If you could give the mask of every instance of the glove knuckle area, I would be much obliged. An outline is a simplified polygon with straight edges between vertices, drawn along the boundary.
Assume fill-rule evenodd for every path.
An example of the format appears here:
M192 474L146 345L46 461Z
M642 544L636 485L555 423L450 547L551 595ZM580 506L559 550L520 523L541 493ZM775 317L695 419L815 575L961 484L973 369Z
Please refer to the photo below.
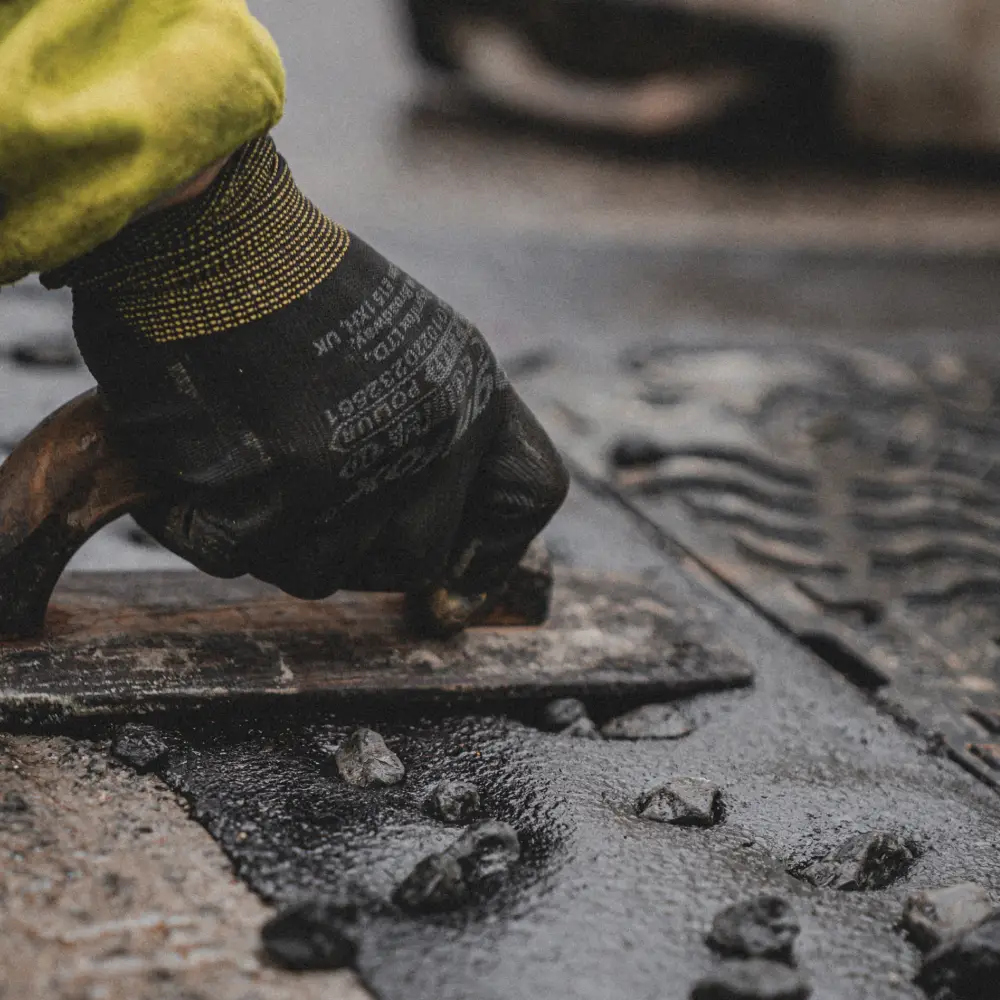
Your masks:
M566 498L570 484L569 473L556 447L534 416L511 388L502 395L500 426L492 449L484 464L484 476L495 483L497 489L518 498L520 506L529 507L552 516L562 505Z
M264 482L208 493L202 491L183 497L167 497L134 514L139 524L165 547L210 575L227 578L243 575L251 571L251 553L267 549L279 529L286 506L281 490L274 484Z

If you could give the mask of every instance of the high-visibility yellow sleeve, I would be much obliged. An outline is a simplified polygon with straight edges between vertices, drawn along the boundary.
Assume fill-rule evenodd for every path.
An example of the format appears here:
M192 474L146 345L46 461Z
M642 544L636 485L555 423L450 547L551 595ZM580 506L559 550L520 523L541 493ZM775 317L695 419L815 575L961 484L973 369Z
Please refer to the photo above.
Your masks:
M0 0L0 284L63 264L113 236L143 207L276 123L284 106L284 74L275 44L261 24L250 15L244 0Z

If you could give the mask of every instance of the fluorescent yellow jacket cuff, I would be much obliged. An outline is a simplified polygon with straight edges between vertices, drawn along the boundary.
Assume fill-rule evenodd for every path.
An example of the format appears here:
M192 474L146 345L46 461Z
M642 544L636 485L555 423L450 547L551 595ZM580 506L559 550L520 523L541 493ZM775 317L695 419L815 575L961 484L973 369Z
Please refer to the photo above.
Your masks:
M284 74L274 41L248 11L244 0L9 0L0 3L0 284L14 281L30 272L59 266L115 236L142 207L277 123L284 104Z

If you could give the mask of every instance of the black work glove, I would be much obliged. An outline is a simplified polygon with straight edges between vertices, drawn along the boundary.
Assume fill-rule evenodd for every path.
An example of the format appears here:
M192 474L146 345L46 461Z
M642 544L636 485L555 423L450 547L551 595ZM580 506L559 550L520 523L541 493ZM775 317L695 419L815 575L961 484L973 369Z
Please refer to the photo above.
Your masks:
M164 546L216 577L250 574L298 597L321 598L339 589L408 591L438 630L457 629L486 608L530 543L559 507L567 489L566 473L547 436L515 394L480 333L459 315L353 235L332 223L301 195L269 137L242 146L207 192L191 202L147 216L89 254L41 278L48 287L72 286L77 344L108 402L116 435L163 498L136 518Z

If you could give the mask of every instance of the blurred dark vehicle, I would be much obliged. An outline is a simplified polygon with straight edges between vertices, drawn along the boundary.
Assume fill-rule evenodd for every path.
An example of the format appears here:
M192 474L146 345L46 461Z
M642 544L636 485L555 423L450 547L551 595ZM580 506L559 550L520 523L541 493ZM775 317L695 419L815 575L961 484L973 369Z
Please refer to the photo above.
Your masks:
M943 5L937 0L749 0L404 0L414 48L423 61L493 108L567 127L648 139L672 135L750 113L754 121L799 138L837 126L864 140L901 148L951 147L984 150L1000 149L1000 5L990 0L959 0Z

